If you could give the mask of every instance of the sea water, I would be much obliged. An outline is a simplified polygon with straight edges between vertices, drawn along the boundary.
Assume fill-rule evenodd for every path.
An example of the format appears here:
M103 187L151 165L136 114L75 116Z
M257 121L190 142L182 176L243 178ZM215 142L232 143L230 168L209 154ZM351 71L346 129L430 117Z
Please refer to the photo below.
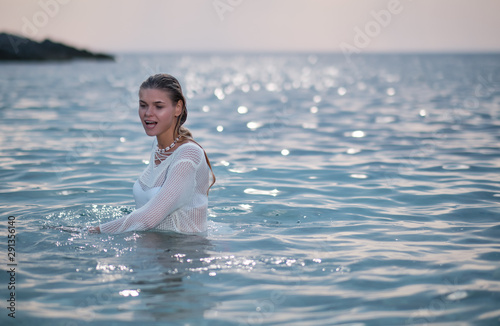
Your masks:
M462 55L359 55L349 58L334 54L249 54L245 55L187 54L119 55L116 62L0 63L0 196L1 224L0 325L357 325L500 325L500 56L492 54ZM116 235L89 234L81 229L118 218L134 209L132 185L147 164L153 140L145 135L137 114L138 85L151 74L167 71L180 79L188 102L188 126L207 152L218 180L209 196L209 229L206 237L153 232L134 232Z

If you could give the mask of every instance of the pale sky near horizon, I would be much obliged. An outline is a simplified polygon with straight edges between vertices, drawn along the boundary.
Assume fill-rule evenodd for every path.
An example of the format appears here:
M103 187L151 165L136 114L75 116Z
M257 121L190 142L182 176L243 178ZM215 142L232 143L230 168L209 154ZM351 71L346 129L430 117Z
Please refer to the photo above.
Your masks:
M500 52L500 0L281 0L46 0L0 0L0 30L39 40L47 38L96 51L119 52L147 52L151 51L186 52L284 52L288 51L313 52L341 52L346 50L364 52Z

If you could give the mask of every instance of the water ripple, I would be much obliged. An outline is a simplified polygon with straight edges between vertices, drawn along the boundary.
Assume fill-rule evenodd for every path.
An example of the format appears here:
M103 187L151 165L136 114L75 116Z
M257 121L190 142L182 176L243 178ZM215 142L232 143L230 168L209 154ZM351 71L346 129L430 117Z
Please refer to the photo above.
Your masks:
M461 323L487 325L497 324L500 273L499 184L498 72L500 65L497 55L361 55L349 66L342 55L203 55L124 55L115 63L77 62L61 64L2 64L1 85L9 85L0 95L0 142L1 210L5 216L16 216L21 281L19 290L25 322L43 325L118 322L151 325L159 323L213 325L400 325ZM179 77L188 100L188 127L207 151L218 179L210 194L209 231L206 237L146 232L117 235L90 235L84 228L122 216L133 210L132 185L148 159L152 140L144 135L137 117L137 87L147 75L165 70Z

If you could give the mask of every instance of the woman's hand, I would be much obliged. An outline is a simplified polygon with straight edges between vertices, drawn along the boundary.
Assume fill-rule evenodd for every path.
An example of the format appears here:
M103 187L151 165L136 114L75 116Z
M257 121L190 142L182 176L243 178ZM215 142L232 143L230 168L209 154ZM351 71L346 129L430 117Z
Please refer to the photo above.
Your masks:
M101 233L100 228L99 226L95 227L90 227L88 228L88 232L91 233L97 234Z

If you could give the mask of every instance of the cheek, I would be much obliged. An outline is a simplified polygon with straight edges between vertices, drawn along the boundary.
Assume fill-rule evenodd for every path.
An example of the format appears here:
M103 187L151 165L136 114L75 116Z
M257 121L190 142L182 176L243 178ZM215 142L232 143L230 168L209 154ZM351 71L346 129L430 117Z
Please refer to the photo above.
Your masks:
M162 110L161 112L157 113L157 117L161 120L165 122L172 120L173 114L167 110Z

